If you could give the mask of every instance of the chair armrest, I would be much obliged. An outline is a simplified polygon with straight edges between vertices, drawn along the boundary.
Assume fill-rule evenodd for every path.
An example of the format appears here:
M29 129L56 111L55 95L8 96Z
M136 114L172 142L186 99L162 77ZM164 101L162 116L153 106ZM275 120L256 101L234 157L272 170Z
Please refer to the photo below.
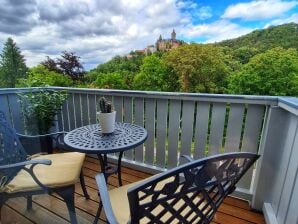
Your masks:
M189 162L195 161L194 160L191 156L187 155L182 155L181 158L187 160Z
M46 165L51 165L51 160L45 159L37 159L35 160L29 160L17 163L12 164L2 165L0 166L0 170L2 169L6 169L19 167L23 167L27 165L41 164Z
M99 191L100 199L102 203L103 207L108 223L114 224L118 223L111 206L110 199L104 174L100 173L95 176L96 181Z

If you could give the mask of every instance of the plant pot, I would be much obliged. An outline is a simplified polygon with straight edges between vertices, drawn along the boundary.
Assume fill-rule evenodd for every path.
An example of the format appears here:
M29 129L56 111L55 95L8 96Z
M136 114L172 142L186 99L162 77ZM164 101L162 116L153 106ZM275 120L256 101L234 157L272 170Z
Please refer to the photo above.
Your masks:
M26 152L30 155L32 155L38 153L46 153L50 154L53 153L53 140L51 136L29 136L25 137L21 137L20 140Z
M42 136L38 139L40 140L41 152L48 153L48 154L52 154L53 152L53 140L51 136Z
M115 127L116 111L114 111L110 113L103 113L99 112L97 113L98 115L99 123L101 127L101 132L104 134L110 134L114 132Z

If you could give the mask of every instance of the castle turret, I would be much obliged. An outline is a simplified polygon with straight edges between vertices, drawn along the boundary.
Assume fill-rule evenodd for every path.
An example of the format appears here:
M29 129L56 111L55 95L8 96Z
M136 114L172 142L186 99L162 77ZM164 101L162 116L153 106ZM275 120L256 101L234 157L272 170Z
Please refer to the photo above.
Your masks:
M171 34L171 38L172 40L176 40L176 33L174 29L173 30Z
M163 40L162 39L161 33L158 40L159 41Z

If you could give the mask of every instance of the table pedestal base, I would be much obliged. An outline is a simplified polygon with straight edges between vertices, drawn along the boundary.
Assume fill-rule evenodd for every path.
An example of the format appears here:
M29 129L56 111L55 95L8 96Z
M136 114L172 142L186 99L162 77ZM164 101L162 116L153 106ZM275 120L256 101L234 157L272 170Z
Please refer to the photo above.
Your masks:
M122 186L121 171L121 162L123 154L123 152L122 150L119 154L117 165L114 165L108 164L107 158L107 154L97 154L99 161L100 161L101 171L104 175L107 183L108 183L108 177L112 175L113 174L117 173L118 177L118 180L119 186Z

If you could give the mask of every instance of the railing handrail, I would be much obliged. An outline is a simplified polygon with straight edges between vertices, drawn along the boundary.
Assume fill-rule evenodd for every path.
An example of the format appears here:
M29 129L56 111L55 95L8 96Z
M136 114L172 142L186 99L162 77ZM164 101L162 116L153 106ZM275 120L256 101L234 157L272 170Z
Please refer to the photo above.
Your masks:
M268 96L246 95L224 94L195 93L171 92L146 91L128 90L103 89L87 88L58 87L57 87L33 87L29 88L6 88L0 89L0 95L3 94L13 93L20 92L28 92L32 90L38 90L43 88L59 90L66 90L72 93L78 93L95 94L102 93L106 95L125 96L132 97L153 98L157 98L162 99L162 98L182 100L189 100L214 102L235 103L241 103L256 104L276 106L278 105L279 97L273 96Z
M296 97L278 97L278 106L287 111L297 116L298 114L298 98Z

